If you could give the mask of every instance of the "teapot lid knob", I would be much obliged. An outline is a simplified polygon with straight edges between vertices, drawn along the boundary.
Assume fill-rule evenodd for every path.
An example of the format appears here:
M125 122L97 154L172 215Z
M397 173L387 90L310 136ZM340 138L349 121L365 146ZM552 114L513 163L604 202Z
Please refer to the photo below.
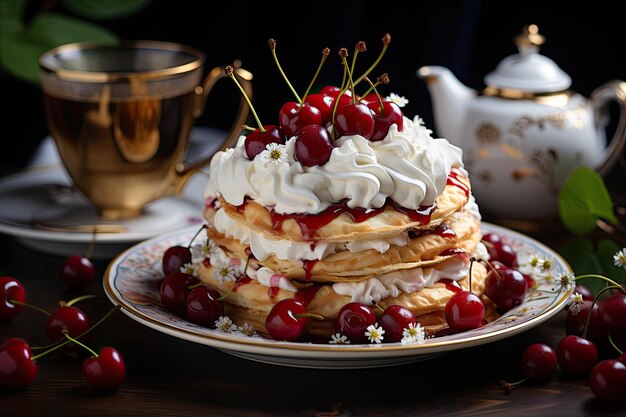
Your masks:
M522 27L522 32L514 38L516 44L520 50L524 47L537 47L541 45L545 42L545 37L539 33L538 25L533 24Z

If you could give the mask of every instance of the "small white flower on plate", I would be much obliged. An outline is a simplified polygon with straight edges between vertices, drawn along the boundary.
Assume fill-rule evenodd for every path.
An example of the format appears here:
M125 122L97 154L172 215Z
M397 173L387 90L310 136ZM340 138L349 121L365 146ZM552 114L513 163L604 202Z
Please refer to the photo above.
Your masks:
M368 326L365 333L365 336L369 338L371 344L372 343L381 343L384 338L384 336L385 330L376 323Z
M614 255L614 265L617 267L622 267L626 270L626 248L623 248Z
M248 323L244 323L244 324L238 327L237 330L246 336L252 336L256 334L256 332L252 326Z
M206 239L204 243L198 244L193 245L190 249L192 254L192 259L199 259L210 258L211 251L213 244L209 239Z
M347 337L347 336L340 333L336 333L331 336L331 340L328 342L331 344L350 344L350 342Z
M403 107L407 105L409 101L406 97L393 93L390 93L390 95L384 98L386 99L384 100L389 101L395 103L399 107Z
M561 275L557 281L558 285L564 290L569 290L574 288L576 284L575 277L573 273L566 273Z
M214 322L216 329L217 330L226 333L230 333L237 330L237 326L233 324L232 320L227 316L221 316Z
M272 142L267 145L265 150L260 153L260 157L263 162L266 166L270 164L279 164L283 162L287 162L287 149L285 145L274 143Z
M192 263L185 263L179 268L180 272L192 275L197 276L198 267Z
M228 264L224 264L216 267L213 274L215 279L217 279L221 283L228 281L235 281L235 272Z
M581 309L581 306L584 302L583 296L580 293L576 292L572 295L571 299L571 303L569 307L569 311L573 317L579 314Z
M423 328L420 323L414 324L415 323L410 323L408 328L403 329L403 337L400 342L404 345L409 344L419 344L424 342L425 338L425 332Z

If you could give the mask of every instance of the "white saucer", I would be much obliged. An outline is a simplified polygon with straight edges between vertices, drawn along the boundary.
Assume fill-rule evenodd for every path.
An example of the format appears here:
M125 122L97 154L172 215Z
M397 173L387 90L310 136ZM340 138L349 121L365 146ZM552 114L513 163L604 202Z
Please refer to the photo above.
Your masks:
M79 191L73 188L70 177L58 161L58 155L51 141L48 137L42 145L45 154L36 156L37 163L13 175L0 178L0 233L11 235L24 246L37 251L62 256L85 253L93 238L95 245L92 257L96 259L110 259L131 245L163 233L202 223L203 192L208 176L208 172L199 172L190 179L181 196L164 198L147 205L143 214L138 218L108 222L99 218L96 210ZM203 155L216 150L219 145L218 135L222 132L211 129L197 128L192 132L190 154ZM93 236L94 225L98 232Z

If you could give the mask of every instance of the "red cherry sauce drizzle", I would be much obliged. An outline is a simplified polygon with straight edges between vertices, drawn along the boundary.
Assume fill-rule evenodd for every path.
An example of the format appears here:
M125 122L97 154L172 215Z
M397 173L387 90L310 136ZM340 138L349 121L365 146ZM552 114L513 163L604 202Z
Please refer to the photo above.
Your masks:
M439 282L445 285L446 289L447 289L452 292L456 293L462 291L462 289L458 282L448 278L444 278L439 280Z
M465 192L466 197L469 197L470 193L470 188L457 178L462 175L458 170L452 169L454 170L451 170L446 183L447 185L451 185L455 186L459 188Z
M206 257L202 260L202 264L207 268L211 267L211 265L210 258Z
M274 273L270 278L270 288L268 288L268 297L271 299L275 298L280 290L279 283L280 283L280 279L284 277L282 274Z
M433 231L433 233L444 238L452 238L456 237L456 235L455 231L450 228L446 225L438 225Z
M315 296L318 291L323 285L317 283L312 285L298 290L295 295L295 299L302 301L305 306L308 306L309 304Z
M436 208L436 205L428 206L420 206L417 210L406 208L389 199L385 205L389 204L390 201L397 211L404 214L412 220L412 221L421 223L422 224L427 224L430 222L432 214Z
M453 247L454 248L449 248L439 253L439 257L440 256L461 255L466 253L464 250L459 248Z
M316 259L313 260L303 260L303 266L305 273L305 279L306 283L311 281L311 276L313 267L320 261Z
M239 277L232 288L232 292L236 292L238 288L242 286L251 282L252 280L249 276L245 275L240 277Z
M219 201L218 198L213 197L209 197L205 199L204 205L205 209L212 208L210 209L216 210L218 209L218 205Z

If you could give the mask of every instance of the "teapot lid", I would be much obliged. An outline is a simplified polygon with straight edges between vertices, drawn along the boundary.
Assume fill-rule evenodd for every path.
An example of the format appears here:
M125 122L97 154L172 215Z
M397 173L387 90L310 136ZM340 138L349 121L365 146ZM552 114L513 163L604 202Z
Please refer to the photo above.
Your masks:
M491 88L519 90L534 93L549 93L568 89L571 85L571 79L554 61L539 53L539 46L544 43L545 39L543 35L539 34L537 26L533 24L523 28L522 33L515 38L519 53L504 58L493 71L485 77L485 84Z

